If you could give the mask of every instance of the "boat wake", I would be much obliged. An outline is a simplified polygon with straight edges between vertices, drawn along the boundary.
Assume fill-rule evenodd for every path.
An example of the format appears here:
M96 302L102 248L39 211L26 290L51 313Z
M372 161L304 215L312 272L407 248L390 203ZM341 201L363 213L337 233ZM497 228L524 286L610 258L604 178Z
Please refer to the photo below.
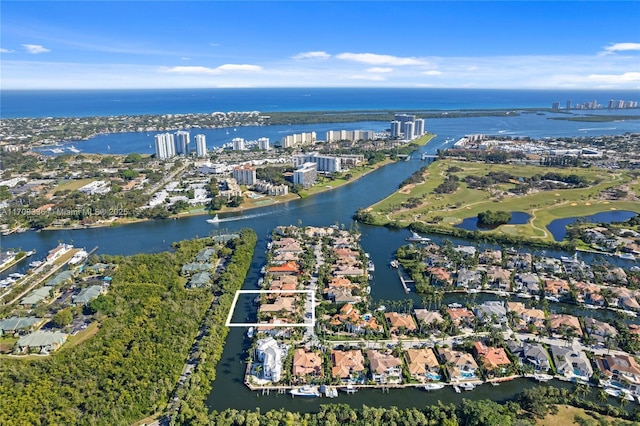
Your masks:
M590 131L609 130L616 130L616 127L597 127L593 128L583 128L577 129L580 131Z
M272 213L261 213L257 214L245 215L237 216L233 216L229 217L219 218L214 222L216 223L220 223L236 221L251 219L266 216L274 214Z

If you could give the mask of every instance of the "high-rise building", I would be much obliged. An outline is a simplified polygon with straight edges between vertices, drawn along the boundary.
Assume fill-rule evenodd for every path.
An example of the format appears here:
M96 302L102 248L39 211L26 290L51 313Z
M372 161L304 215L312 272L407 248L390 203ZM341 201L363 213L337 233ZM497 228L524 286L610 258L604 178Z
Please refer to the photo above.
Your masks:
M174 138L173 134L169 133L164 133L155 135L155 153L157 159L165 159L170 158L176 155L174 143Z
M560 102L556 102L558 101L554 102L553 102L552 106L552 110L554 111L558 111L560 108Z
M304 145L309 145L313 144L316 140L316 132L310 132L306 133L295 134L286 136L282 139L282 144L283 148L294 147Z
M261 137L257 139L258 147L261 150L269 150L270 148L270 142L269 138L265 137Z
M570 99L566 101L566 110L570 110L571 109L571 105L572 101Z
M294 171L293 179L293 183L302 185L305 189L313 185L317 177L317 168L316 163L309 162L302 165L301 167Z
M252 167L248 164L243 165L245 166L239 166L234 168L232 172L233 178L236 179L237 183L241 185L251 185L255 184L256 180L256 169Z
M196 148L196 155L199 157L206 157L207 155L206 140L206 136L203 134L199 134L195 136Z
M176 154L181 155L185 155L189 154L190 133L187 131L177 131L175 134L176 149L175 147Z
M233 138L232 141L233 146L233 150L240 151L245 150L245 142L244 138Z
M424 119L418 119L414 120L415 125L414 130L414 137L417 137L422 136L425 132L425 123Z
M393 139L398 138L401 134L402 133L401 122L396 120L395 120L391 122L391 124L390 131L392 140Z
M414 136L415 128L415 123L412 121L408 121L404 123L403 132L404 130L404 139L408 141L414 139L415 135Z
M316 163L316 171L329 172L341 172L341 162L339 157L328 156L324 155L320 155L314 152L314 153L305 154L297 155L293 157L293 162L294 168L300 167L307 163Z

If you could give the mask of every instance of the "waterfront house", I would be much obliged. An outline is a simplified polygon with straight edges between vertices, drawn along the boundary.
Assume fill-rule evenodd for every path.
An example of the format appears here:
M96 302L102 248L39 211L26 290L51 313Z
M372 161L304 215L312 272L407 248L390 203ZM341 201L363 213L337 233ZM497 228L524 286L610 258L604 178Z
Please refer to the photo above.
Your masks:
M427 348L412 348L405 351L405 359L409 373L412 379L422 382L435 381L439 381L441 378L439 374L440 367L436 356L432 348Z
M276 265L268 267L267 272L275 276L290 275L298 275L300 272L298 264L295 262L291 261L285 263L281 265Z
M354 277L360 277L365 275L364 269L356 267L345 265L334 266L332 273L334 277L347 277L349 276Z
M290 337L292 328L290 327L283 326L283 324L287 324L291 322L285 318L271 317L268 322L260 322L260 324L257 328L258 332L274 337L286 338Z
M428 267L427 270L430 276L431 284L435 286L441 286L445 287L453 285L453 280L451 274L448 270L443 267Z
M559 259L547 257L542 257L535 261L533 265L536 272L540 274L543 273L557 274L563 272L561 261Z
M545 312L539 309L526 308L522 302L506 302L507 310L515 312L520 320L520 326L523 327L527 326L529 324L533 324L537 328L543 327L546 317Z
M471 257L471 258L475 257L477 250L475 246L458 245L458 246L454 248L455 251L459 253L464 257Z
M506 371L505 367L511 363L504 349L495 347L487 346L482 341L476 341L474 344L474 352L476 356L483 364L488 371L493 372L503 373Z
M296 312L295 301L296 299L293 297L289 297L277 296L273 303L267 303L261 304L259 308L259 312L264 314L277 313L292 314Z
M577 282L573 285L577 293L576 301L598 306L604 306L604 297L600 294L601 288L600 286L593 283Z
M357 379L361 373L365 371L365 364L364 357L361 350L357 349L353 349L348 351L332 350L330 354L332 365L332 377L342 379L340 380L351 379Z
M447 308L446 311L452 321L457 327L468 326L472 324L475 318L473 312L466 308Z
M535 274L531 273L519 273L515 275L514 279L515 291L524 291L531 294L538 294L540 290L540 281L539 277Z
M636 292L622 287L618 287L616 288L612 288L612 292L618 299L617 304L619 308L631 310L638 311L640 310L640 305L637 300L636 296Z
M572 347L566 347L562 346L550 345L549 349L556 367L557 374L562 375L569 379L575 378L581 380L589 380L593 373L593 368L592 368L589 360L583 351L575 352Z
M399 358L389 354L385 354L375 350L369 350L366 352L370 365L371 377L373 381L380 384L393 383L400 383L402 380L402 362Z
M322 358L317 353L305 350L304 348L299 348L294 351L293 358L293 375L297 377L302 377L308 375L314 377L319 377L323 375L322 368Z
M522 343L511 339L507 344L511 353L519 358L521 364L533 366L535 372L540 373L547 373L550 369L550 362L547 351L540 343Z
M543 281L543 287L545 296L561 297L566 295L569 293L570 289L569 283L565 279L551 278L544 278Z
M262 378L274 382L278 382L282 376L282 372L283 360L286 356L286 346L280 344L272 337L268 337L257 341L256 352L256 357L258 361L262 363Z
M414 314L417 320L418 326L421 329L426 326L426 327L431 328L438 324L443 322L443 318L439 311L430 311L426 309L414 309Z
M48 263L52 263L73 248L73 246L71 245L61 243L57 246L51 250L49 252L46 258L46 262Z
M549 316L550 329L554 332L562 334L563 329L573 330L575 335L582 336L582 331L579 320L578 318L572 315L564 314L553 314Z
M474 380L478 379L477 373L478 365L471 354L454 350L447 348L438 348L438 355L443 363L448 374L451 382Z
M593 337L601 343L605 343L606 340L611 339L615 339L618 333L615 327L606 322L600 321L590 317L586 317L584 320L585 329L590 336Z
M475 315L481 320L486 323L491 323L498 326L498 323L503 324L507 322L506 309L503 302L499 301L487 301L482 304L477 306L474 310Z
M489 287L502 291L509 291L511 287L511 273L510 271L498 266L492 266L487 269L486 273L487 279L487 283Z
M415 321L411 315L406 313L388 312L385 313L385 317L389 324L389 330L391 334L399 334L403 332L414 332L417 328Z
M502 265L502 250L493 250L487 249L480 253L478 260L479 264L490 265Z
M457 273L456 283L456 287L473 289L480 288L482 284L482 273L477 270L469 270L465 268L460 268Z
M610 354L600 357L596 357L596 365L604 374L609 381L621 386L633 392L635 395L640 396L640 366L634 357L627 354Z

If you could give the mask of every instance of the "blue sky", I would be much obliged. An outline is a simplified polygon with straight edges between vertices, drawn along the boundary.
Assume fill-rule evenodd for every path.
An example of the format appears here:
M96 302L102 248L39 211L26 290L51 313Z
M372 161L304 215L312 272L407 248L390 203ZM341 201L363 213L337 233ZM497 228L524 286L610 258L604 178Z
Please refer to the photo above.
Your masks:
M0 4L0 81L2 89L253 87L395 87L640 89L640 2L636 1L496 1L358 1L352 2L276 1L199 1L193 2L153 1L52 1L40 2L3 0Z

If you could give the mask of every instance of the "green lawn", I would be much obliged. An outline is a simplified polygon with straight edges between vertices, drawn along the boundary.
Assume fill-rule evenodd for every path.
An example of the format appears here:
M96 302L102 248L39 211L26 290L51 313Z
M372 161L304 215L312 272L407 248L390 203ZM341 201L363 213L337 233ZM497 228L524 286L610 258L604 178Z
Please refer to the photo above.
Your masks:
M393 221L405 225L418 221L450 226L460 223L462 219L475 216L480 212L488 210L520 211L529 213L533 218L527 225L504 225L491 232L550 240L551 236L546 230L546 226L555 219L576 216L583 216L610 210L628 210L640 213L640 203L633 201L607 201L596 198L601 191L629 183L632 191L638 189L639 185L625 172L586 168L554 168L529 165L509 165L449 160L438 160L430 165L424 176L426 182L404 187L371 207L377 224L381 225ZM593 185L586 188L564 189L533 192L520 196L504 192L514 187L515 183L504 183L493 186L490 190L470 189L462 181L467 175L484 176L491 172L506 172L515 176L528 177L549 172L556 172L564 175L573 174L587 178ZM460 179L459 187L453 194L434 194L434 189L444 181L447 169L455 166L461 170L452 173ZM420 199L421 203L418 207L410 209L404 208L402 204L411 198Z

